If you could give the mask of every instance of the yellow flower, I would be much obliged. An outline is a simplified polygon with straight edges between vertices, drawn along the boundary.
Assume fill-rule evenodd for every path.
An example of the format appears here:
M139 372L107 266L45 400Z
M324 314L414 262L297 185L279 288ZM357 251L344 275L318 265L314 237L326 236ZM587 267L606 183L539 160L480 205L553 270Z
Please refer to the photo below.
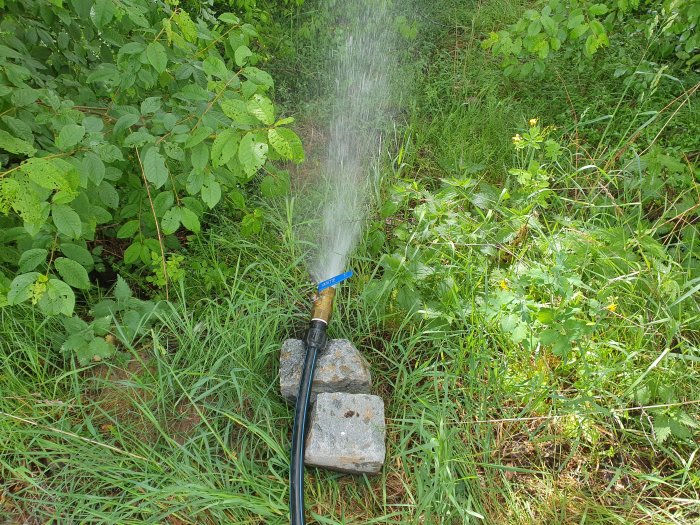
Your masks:
M606 308L607 310L611 312L615 312L617 309L617 304L615 303L610 303Z
M523 140L520 134L517 134L511 138L514 144L519 144Z
M536 126L538 122L538 120L537 118L533 118L529 120L529 125L532 127Z
M509 290L509 287L507 281L504 279L502 279L499 283L500 288L503 290Z

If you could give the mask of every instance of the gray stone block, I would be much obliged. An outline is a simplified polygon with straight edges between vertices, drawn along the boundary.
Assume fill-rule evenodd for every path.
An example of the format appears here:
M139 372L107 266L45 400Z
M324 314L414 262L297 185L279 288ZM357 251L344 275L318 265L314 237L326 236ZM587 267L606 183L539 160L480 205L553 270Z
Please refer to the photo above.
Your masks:
M332 339L318 355L316 365L311 394L311 403L316 399L317 394L325 392L369 393L371 386L371 374L367 362L350 341L343 339ZM295 403L305 355L305 350L303 342L297 339L288 339L283 344L280 355L280 388L282 396L290 403Z
M308 423L309 432L306 439L305 464L353 474L376 474L380 471L385 459L385 434L384 403L380 397L366 394L332 393L319 393Z

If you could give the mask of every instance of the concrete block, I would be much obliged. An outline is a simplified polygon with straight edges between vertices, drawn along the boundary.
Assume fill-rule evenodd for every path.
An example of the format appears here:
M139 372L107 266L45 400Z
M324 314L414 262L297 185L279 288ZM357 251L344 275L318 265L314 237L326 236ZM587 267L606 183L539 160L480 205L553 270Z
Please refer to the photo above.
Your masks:
M312 404L319 393L328 392L369 393L371 386L371 375L368 363L350 341L343 339L332 339L318 355L311 394ZM297 339L288 339L283 344L280 355L280 388L282 396L290 403L295 403L305 355L305 350L303 342Z
M309 418L305 454L305 464L353 474L376 474L380 471L385 459L385 425L383 400L378 396L363 394L335 393L319 393Z

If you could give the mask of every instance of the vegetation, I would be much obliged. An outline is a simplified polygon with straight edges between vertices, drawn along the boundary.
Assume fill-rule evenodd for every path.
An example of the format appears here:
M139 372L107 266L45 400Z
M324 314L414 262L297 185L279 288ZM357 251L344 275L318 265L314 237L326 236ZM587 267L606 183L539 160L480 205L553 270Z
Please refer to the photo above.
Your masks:
M377 391L387 403L387 464L379 477L356 479L314 469L307 473L308 509L316 523L628 523L691 524L700 519L700 478L696 461L700 431L700 180L698 168L699 6L690 0L414 2L397 15L394 29L400 34L393 128L385 131L386 150L365 235L351 262L357 276L341 289L331 336L353 339L371 363ZM193 2L0 0L0 357L0 516L10 523L286 523L288 451L292 413L278 395L275 377L280 342L303 330L313 287L305 271L306 246L295 227L296 189L322 159L330 79L324 74L339 32L331 2Z

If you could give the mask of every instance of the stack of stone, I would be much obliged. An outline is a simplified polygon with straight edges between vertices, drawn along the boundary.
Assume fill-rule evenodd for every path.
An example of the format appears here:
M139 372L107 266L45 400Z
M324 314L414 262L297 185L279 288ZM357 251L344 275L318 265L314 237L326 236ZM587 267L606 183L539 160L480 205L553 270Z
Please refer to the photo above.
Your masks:
M368 363L350 341L342 339L329 340L325 349L319 353L312 385L311 398L312 407L308 422L305 455L305 464L353 474L377 474L383 465L385 457L385 437L384 404L380 397L369 394L371 387L371 376ZM280 387L282 396L290 403L295 403L305 354L304 344L301 340L289 339L283 343L280 358Z

